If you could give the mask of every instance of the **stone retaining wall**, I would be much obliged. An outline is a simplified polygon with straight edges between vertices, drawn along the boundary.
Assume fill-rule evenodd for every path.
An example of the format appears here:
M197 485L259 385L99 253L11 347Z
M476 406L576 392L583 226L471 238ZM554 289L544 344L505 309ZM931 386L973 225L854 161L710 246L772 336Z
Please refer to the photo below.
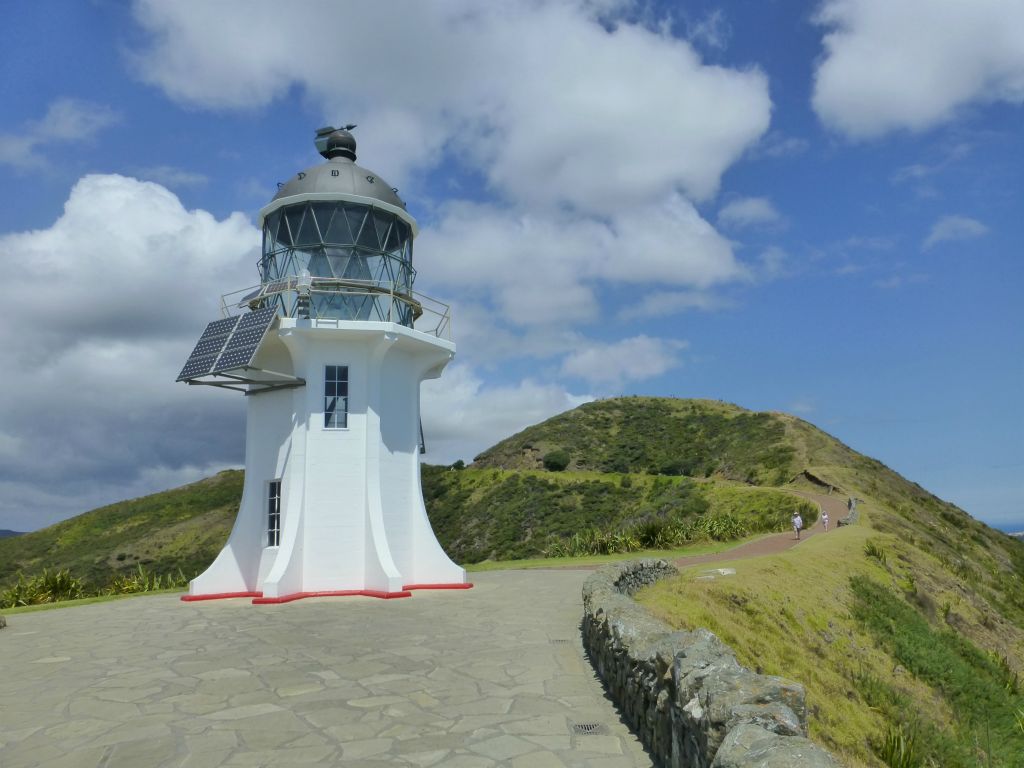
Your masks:
M759 675L739 665L730 649L708 630L672 631L631 598L638 589L679 571L665 560L646 559L605 567L586 580L583 590L584 611L583 640L594 666L626 720L659 765L680 768L838 768L834 758L806 738L806 712L803 686L778 677Z
M849 513L849 514L838 521L838 526L842 526L853 525L857 523L859 519L859 509L855 506Z

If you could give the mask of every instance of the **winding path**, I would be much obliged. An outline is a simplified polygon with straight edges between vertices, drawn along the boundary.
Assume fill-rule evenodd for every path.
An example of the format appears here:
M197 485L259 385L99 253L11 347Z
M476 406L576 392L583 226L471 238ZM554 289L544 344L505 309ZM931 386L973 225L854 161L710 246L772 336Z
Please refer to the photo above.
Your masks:
M683 567L710 562L739 560L778 553L791 548L813 536L825 532L820 520L801 533L801 541L797 541L792 531L765 536L743 544L731 549L711 554L690 556L676 559L672 562L678 567ZM838 520L847 515L846 501L836 496L796 490L790 491L817 504L830 514L830 531L834 531L838 524Z
M176 595L147 596L45 612L10 615L0 638L0 762L4 768L213 768L217 766L443 766L447 768L548 767L625 768L651 765L650 758L621 721L583 654L580 638L581 589L586 569L478 572L472 591L418 592L410 599L385 601L368 598L312 599L276 606L252 606L247 599L182 604ZM791 532L766 537L717 554L680 559L678 565L747 558L781 551L797 544ZM846 511L840 498L808 493L802 495L824 506L836 522ZM818 535L820 523L804 535Z

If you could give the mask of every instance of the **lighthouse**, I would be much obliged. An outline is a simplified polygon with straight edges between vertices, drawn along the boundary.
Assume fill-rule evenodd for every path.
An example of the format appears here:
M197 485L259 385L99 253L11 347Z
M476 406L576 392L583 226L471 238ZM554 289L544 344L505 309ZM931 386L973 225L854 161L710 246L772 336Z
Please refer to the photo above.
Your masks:
M315 145L325 161L299 173L282 186L258 216L263 235L259 285L222 298L222 318L209 323L177 379L193 385L210 385L244 392L247 408L244 488L238 515L226 545L208 569L191 581L185 600L251 596L254 603L284 602L310 596L362 594L385 598L404 597L421 588L468 588L465 571L448 558L430 527L421 492L419 454L424 450L418 393L423 380L438 377L455 354L448 307L414 292L413 249L418 226L395 190L375 173L356 164L356 142L350 127L319 129Z

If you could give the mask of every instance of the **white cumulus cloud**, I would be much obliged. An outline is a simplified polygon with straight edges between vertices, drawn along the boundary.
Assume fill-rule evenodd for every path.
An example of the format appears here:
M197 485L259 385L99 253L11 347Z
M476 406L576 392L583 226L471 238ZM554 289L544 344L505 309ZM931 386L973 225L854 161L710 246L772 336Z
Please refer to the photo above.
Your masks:
M680 191L697 200L715 194L722 173L768 129L771 106L766 76L759 71L705 65L688 42L626 19L634 3L597 7L583 0L517 1L484 4L463 0L426 3L347 3L343 14L333 2L292 3L285 14L276 2L212 3L190 0L171 3L138 0L135 17L151 37L134 57L141 76L181 102L212 108L249 108L268 104L294 86L302 87L328 119L350 119L361 124L360 151L375 159L375 170L405 189L410 170L435 167L447 147L473 164L496 192L519 205L536 207L562 203L601 214ZM345 23L322 23L341 14Z
M68 98L61 98L52 102L43 118L28 123L21 132L0 134L0 162L22 170L45 166L48 160L67 154L76 143L87 142L103 129L117 122L119 118L115 111L104 105Z
M441 379L424 382L421 388L421 408L427 450L426 461L433 464L449 464L460 458L468 462L481 451L524 428L593 399L588 394L572 394L558 384L527 380L508 385L489 386L469 365L455 364L448 368Z
M652 285L704 288L746 277L746 269L734 256L731 244L701 218L691 203L675 195L665 203L630 210L606 219L539 213L517 213L493 205L458 202L445 207L437 224L424 230L417 245L425 285L439 285L490 300L501 316L520 326L580 323L595 320L599 312L596 287Z
M669 316L690 310L711 311L729 307L732 303L708 291L683 290L685 291L658 291L646 292L639 301L628 305L619 312L618 318L623 321Z
M204 186L210 179L204 174L168 165L157 165L137 168L133 170L134 175L146 180L154 181L166 187L175 188ZM265 194L265 190L261 190L261 194Z
M744 197L729 201L719 212L717 221L720 225L734 229L775 224L781 221L781 216L769 199L762 197Z
M825 53L815 74L813 108L825 123L853 138L870 138L896 129L923 130L950 119L962 106L1000 101L1021 105L1024 95L1024 3L1005 0L826 0L817 12L816 21L827 30L823 40Z
M199 391L174 382L205 323L219 317L218 294L256 281L253 268L261 235L240 213L219 221L204 211L187 211L173 194L158 185L121 176L85 176L72 189L61 216L49 228L0 236L0 260L8 277L0 284L0 297L11 319L0 326L0 344L15 375L6 378L0 409L5 444L18 450L0 451L0 527L29 530L95 506L199 477L243 458L243 404L221 392Z
M617 388L627 381L641 381L659 376L681 365L679 354L687 346L686 342L674 339L656 338L640 335L611 343L591 342L570 354L564 359L561 370L563 375L581 378L592 385Z
M980 237L988 233L988 227L980 221L969 217L958 215L949 215L941 218L933 225L922 245L922 250L929 250L942 242L972 239Z

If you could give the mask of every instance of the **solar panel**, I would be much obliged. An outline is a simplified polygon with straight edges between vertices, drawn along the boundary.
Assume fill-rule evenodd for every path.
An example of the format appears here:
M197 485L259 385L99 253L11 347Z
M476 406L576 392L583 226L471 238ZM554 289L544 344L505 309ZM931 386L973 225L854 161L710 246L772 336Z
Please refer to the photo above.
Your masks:
M276 308L268 307L242 315L241 319L225 345L218 359L211 369L211 374L248 366L258 349L276 314Z
M197 356L193 354L186 363L179 375L177 381L182 381L208 374L216 361L219 351L209 355L203 355Z
M242 330L250 328L259 327L265 332L276 313L276 309L272 307L268 307L249 312L241 316L241 321L236 330Z
M233 316L209 323L200 338L178 377L177 382L209 374L220 353L240 319L240 316Z
M276 308L268 307L238 316L229 317L208 324L178 377L179 382L215 373L248 366L276 315Z
M199 340L203 340L215 336L227 335L232 331L239 320L239 316L232 316L209 323Z

